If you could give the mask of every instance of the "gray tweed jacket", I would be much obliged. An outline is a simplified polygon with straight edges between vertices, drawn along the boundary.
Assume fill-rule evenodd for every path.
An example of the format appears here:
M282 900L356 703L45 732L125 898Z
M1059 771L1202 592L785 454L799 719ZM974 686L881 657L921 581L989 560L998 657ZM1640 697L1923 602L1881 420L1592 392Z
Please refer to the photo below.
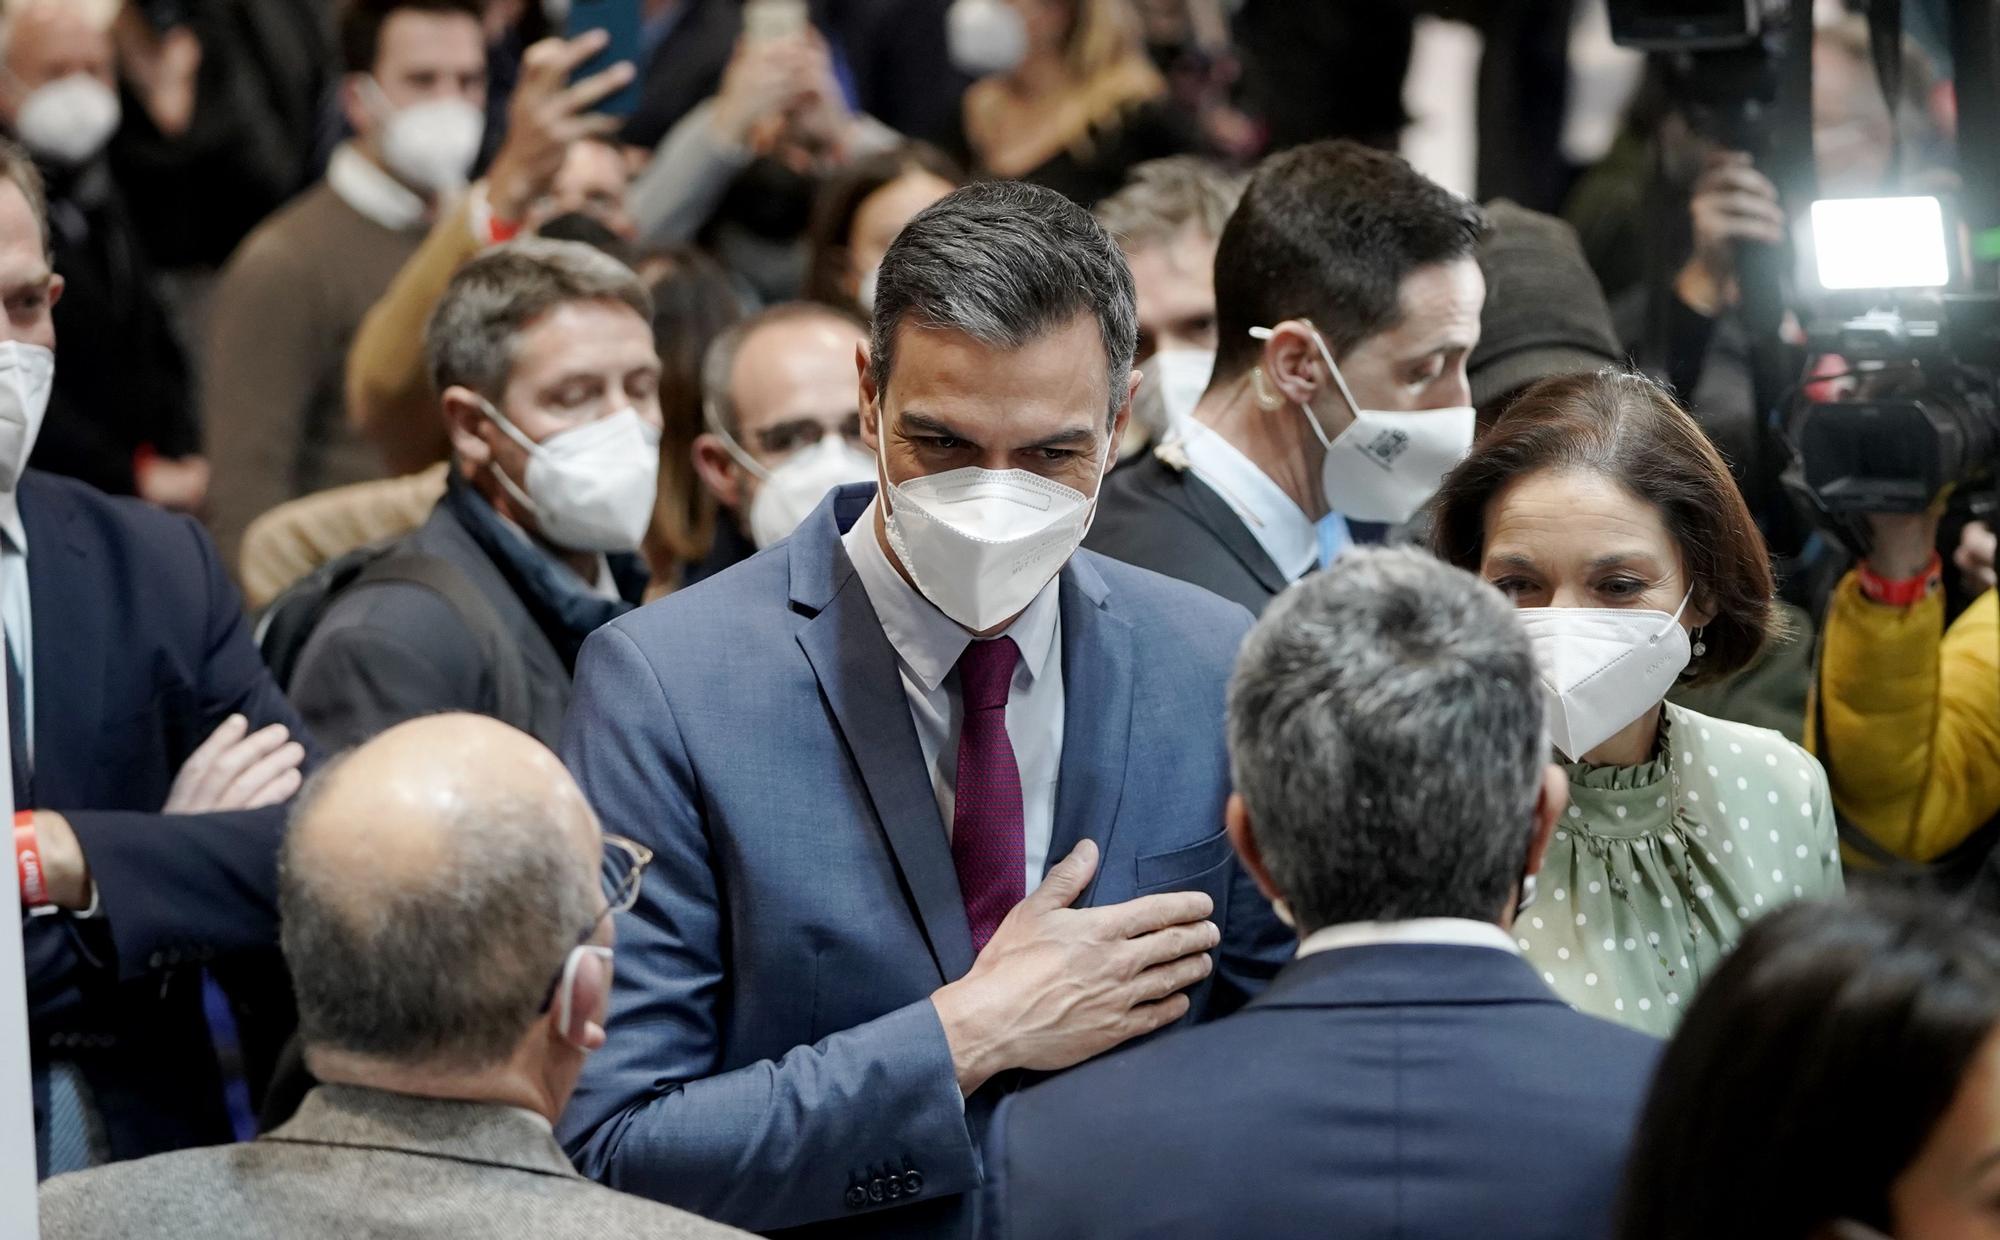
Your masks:
M719 1240L746 1234L644 1199L615 1192L578 1176L544 1124L526 1112L504 1106L425 1099L354 1087L322 1086L309 1094L293 1120L254 1142L175 1152L58 1177L43 1184L39 1198L43 1240L294 1240L457 1237L497 1240L598 1240L624 1235L674 1240Z

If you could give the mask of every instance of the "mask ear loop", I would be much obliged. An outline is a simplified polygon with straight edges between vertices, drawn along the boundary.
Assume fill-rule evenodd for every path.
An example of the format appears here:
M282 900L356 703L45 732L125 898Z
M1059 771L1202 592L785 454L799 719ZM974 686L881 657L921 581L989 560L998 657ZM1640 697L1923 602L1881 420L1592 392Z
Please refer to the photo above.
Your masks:
M1309 322L1308 327L1316 347L1326 364L1337 389L1348 405L1350 412L1358 418L1362 408L1346 384L1342 374L1322 336ZM1308 405L1301 405L1302 410L1315 435L1324 448L1330 451L1333 443ZM1275 334L1269 327L1251 327L1248 333L1255 339L1268 342Z
M714 434L722 441L726 451L734 461L761 481L768 482L771 477L771 471L752 457L723 423L717 404L713 398L703 400L704 420L709 431Z
M574 998L577 976L582 960L590 956L596 956L605 961L608 969L611 965L613 957L611 948L593 944L579 944L567 955L558 987L557 1006L557 1028L565 1037L574 1038L578 1036L574 1028Z

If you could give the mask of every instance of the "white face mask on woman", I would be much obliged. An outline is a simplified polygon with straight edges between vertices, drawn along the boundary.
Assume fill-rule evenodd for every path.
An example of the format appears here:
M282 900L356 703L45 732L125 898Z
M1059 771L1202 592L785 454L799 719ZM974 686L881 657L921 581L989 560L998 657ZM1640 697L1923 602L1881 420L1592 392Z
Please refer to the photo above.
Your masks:
M1397 525L1408 521L1430 500L1444 476L1467 456L1476 433L1476 411L1469 406L1413 411L1364 410L1349 389L1323 338L1315 328L1311 334L1337 389L1354 415L1353 423L1329 439L1310 406L1299 406L1313 433L1326 450L1321 471L1323 495L1328 505L1345 517ZM1270 340L1271 328L1251 328L1253 338Z
M1565 756L1576 762L1660 703L1692 659L1690 641L1679 621L1691 598L1691 589L1673 615L1652 609L1528 608L1516 612L1534 647L1547 705L1547 725L1554 744Z
M946 616L973 632L987 632L1021 612L1060 570L1084 539L1094 517L1096 498L1020 468L1000 471L969 467L886 485L885 527L890 546L920 592ZM886 426L879 426L878 455L884 480L889 476L885 450ZM1107 442L1100 465L1099 487L1114 450Z
M557 547L584 552L626 552L637 548L650 523L656 495L661 432L629 407L535 443L483 397L479 402L489 419L530 454L523 490L494 462L492 470L504 490L535 518L542 536Z
M1012 71L1025 60L1028 49L1028 32L1022 15L1005 0L955 0L946 14L947 51L952 64L964 74L976 78Z

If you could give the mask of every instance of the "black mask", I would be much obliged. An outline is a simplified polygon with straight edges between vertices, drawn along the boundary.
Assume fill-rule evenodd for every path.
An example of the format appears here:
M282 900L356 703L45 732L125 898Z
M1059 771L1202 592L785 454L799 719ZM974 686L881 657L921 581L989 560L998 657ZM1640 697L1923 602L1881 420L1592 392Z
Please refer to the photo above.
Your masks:
M808 227L818 187L818 180L770 157L758 157L735 179L719 205L715 219L732 222L765 239L786 242L802 236Z

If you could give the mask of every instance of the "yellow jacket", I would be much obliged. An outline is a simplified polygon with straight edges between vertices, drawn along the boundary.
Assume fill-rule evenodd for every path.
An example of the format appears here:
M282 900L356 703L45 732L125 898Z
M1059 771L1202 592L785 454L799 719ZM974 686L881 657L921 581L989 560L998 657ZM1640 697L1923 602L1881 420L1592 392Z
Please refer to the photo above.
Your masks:
M1943 597L1937 592L1909 608L1884 607L1865 598L1853 573L1839 584L1827 617L1819 689L1824 701L1824 737L1813 735L1810 745L1826 763L1836 808L1889 852L1913 861L1927 861L1944 854L2000 812L2000 591L1987 591L1946 632Z

